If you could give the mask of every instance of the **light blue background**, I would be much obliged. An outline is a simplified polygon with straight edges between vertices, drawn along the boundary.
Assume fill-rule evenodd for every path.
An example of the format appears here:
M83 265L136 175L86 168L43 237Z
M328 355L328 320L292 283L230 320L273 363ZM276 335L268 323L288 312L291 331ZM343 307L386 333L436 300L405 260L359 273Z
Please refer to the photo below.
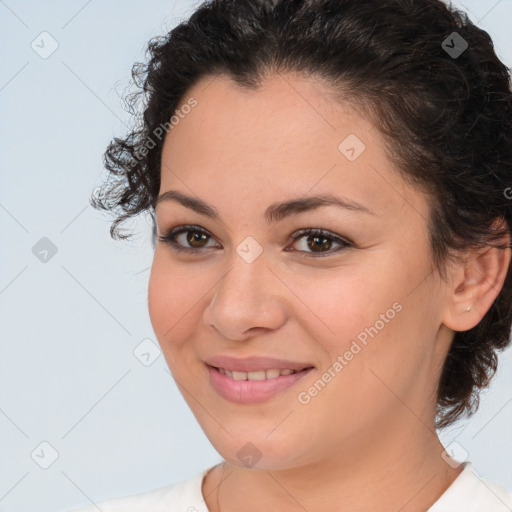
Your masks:
M145 60L144 52L149 37L165 33L192 12L194 4L183 1L48 1L0 1L2 64L0 68L1 163L0 206L2 261L0 268L1 347L0 370L0 511L62 511L111 497L145 491L184 479L221 460L199 427L166 368L163 355L146 367L132 354L135 347L145 338L155 339L149 320L146 293L152 254L148 216L127 224L139 233L133 242L113 241L109 235L110 218L88 206L89 193L103 181L102 155L111 137L124 135L130 119L120 100L135 61ZM512 350L502 353L499 372L490 390L483 394L480 411L469 421L462 421L440 436L446 445L455 440L466 449L478 473L512 490ZM499 56L508 66L512 65L512 0L467 0L463 5L473 20L492 35ZM41 59L30 46L41 31L48 31L60 46L48 59ZM47 441L58 451L58 459L45 471L30 456L42 441ZM57 246L58 253L45 264L33 255L32 246L46 236Z

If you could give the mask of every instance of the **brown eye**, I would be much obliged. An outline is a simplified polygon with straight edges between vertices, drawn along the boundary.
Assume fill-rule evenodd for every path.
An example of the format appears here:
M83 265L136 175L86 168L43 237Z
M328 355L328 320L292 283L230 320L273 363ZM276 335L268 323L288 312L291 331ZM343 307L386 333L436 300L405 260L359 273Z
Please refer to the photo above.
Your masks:
M205 230L197 226L180 226L169 231L167 235L159 237L159 240L167 244L171 245L172 248L177 251L190 252L196 252L200 249L207 248L206 244L211 237L211 235Z
M348 248L355 247L353 243L333 233L319 229L304 229L294 233L291 237L295 242L305 240L302 250L295 250L295 252L302 253L301 256L306 256L320 257L332 255ZM169 231L167 235L159 237L159 240L171 246L173 250L180 252L199 253L203 248L220 247L217 245L207 245L212 237L207 231L198 226L185 225L176 227ZM337 244L340 247L332 249L333 244Z
M303 229L293 234L292 237L296 242L304 239L303 247L306 249L297 251L309 254L316 254L320 256L327 256L339 252L344 249L351 247L354 247L354 244L332 233L319 229ZM330 250L333 244L337 244L341 247Z
M322 252L324 250L328 250L333 242L327 237L310 236L306 238L308 242L308 246L312 248L314 252L318 251ZM309 242L311 242L310 246Z
M199 232L190 230L186 232L187 234L186 238L188 243L193 247L203 247L202 243L206 241L207 241L208 237L206 234Z

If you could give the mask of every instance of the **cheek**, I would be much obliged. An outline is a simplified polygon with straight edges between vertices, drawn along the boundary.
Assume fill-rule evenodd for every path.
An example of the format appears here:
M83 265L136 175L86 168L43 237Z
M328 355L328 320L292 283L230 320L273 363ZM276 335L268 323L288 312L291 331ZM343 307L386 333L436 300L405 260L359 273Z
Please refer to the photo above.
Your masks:
M169 292L170 279L164 274L155 254L148 285L148 310L153 329L159 341L162 342L162 335L164 331L167 317L166 312L173 311L172 305L170 303L172 296Z
M330 274L324 274L321 279L317 275L310 279L296 282L293 291L298 300L296 302L296 317L318 343L323 344L325 349L332 355L344 352L350 345L352 339L356 338L358 334L363 333L365 328L379 319L379 314L391 308L393 303L392 294L378 283L373 273L353 268L337 269Z
M352 418L355 433L358 425L370 425L382 418L401 413L409 414L403 402L408 404L417 414L421 414L426 394L435 381L430 370L430 352L428 334L419 328L421 313L413 299L403 300L405 294L375 290L375 296L369 300L355 291L351 296L347 289L342 293L338 292L338 299L350 301L350 306L336 308L330 312L330 326L337 334L322 337L323 348L328 355L321 370L328 374L323 380L328 382L325 386L320 382L315 389L305 390L307 395L318 394L311 401L311 410L320 416L326 412L334 425L342 425L348 418ZM321 316L328 322L328 316ZM346 426L349 431L353 426Z
M180 275L179 269L169 265L161 255L155 253L148 285L148 310L152 327L166 357L171 351L179 349L181 345L181 340L185 340L194 322L194 308L202 294L195 286L193 282Z
M401 275L391 276L387 273L352 271L328 279L315 281L315 285L303 283L293 290L301 300L297 304L303 303L302 326L321 349L321 372L330 372L325 377L329 391L321 393L327 401L332 400L352 406L389 398L389 392L379 380L378 376L390 384L402 389L407 388L407 380L416 370L425 348L424 343L417 337L412 340L414 328L418 320L417 308L409 300L405 302L403 298L407 295L407 282ZM320 382L318 388L323 389Z

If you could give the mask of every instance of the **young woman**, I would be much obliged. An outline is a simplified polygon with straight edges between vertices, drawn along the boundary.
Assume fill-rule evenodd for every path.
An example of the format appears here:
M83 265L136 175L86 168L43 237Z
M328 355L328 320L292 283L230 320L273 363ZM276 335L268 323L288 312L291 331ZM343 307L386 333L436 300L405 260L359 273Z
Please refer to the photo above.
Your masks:
M120 239L119 223L144 211L153 215L155 248L147 298L151 321L169 367L196 419L225 462L178 483L142 494L109 500L82 510L125 511L255 512L260 510L350 512L503 512L512 510L512 497L499 485L477 475L470 462L457 460L440 443L436 431L476 412L479 391L488 385L497 367L497 353L510 343L512 312L511 232L512 220L512 100L509 71L496 55L489 35L471 23L467 16L437 0L215 0L206 2L166 36L150 41L150 63L133 67L146 102L140 127L125 138L113 140L105 155L111 178L93 204L117 214L110 233Z

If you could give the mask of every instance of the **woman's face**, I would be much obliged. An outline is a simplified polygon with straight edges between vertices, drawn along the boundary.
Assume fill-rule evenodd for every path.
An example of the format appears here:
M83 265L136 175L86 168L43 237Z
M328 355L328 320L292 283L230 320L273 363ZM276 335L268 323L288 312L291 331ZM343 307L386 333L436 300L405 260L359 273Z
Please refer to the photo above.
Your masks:
M381 137L373 125L346 105L332 103L318 83L292 75L269 78L258 91L246 92L226 77L206 78L191 88L181 104L181 117L168 134L163 147L160 195L173 191L193 199L187 203L168 197L156 206L158 236L166 236L175 226L193 226L174 237L175 244L192 252L177 252L169 242L157 241L149 286L149 309L152 325L174 378L206 435L225 460L241 466L252 460L265 469L288 468L342 453L361 452L399 427L412 435L433 421L436 388L451 333L442 323L446 289L432 270L427 228L428 198L402 181L385 154ZM238 382L207 365L257 370L287 367L313 369L271 379L275 372L250 374L251 381ZM299 208L297 201L328 195L357 206L321 205L320 200ZM285 363L255 361L253 366L244 366L243 359L257 357L278 358ZM301 229L322 229L328 234L302 234L293 239ZM222 356L234 358L231 362L211 360ZM276 209L277 202L292 204ZM198 201L210 206L197 208Z

